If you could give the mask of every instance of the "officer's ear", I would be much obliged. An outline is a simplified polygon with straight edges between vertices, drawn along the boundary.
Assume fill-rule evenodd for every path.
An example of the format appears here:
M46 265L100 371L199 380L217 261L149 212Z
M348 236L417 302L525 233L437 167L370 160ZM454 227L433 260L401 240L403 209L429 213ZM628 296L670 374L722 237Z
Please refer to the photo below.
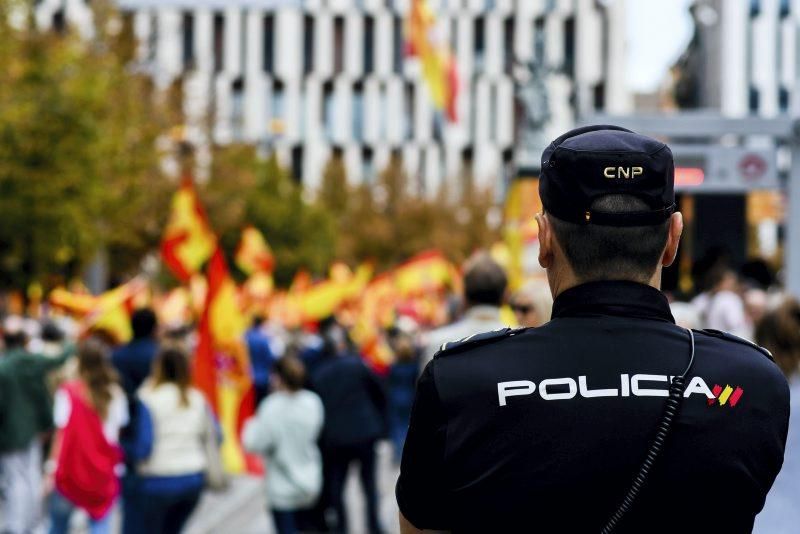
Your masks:
M551 225L547 215L543 211L534 216L538 226L538 232L539 250L538 261L542 268L548 269L552 266L553 260L553 234Z
M683 229L683 222L682 215L679 211L671 215L669 223L669 228L666 246L662 257L661 264L665 267L669 267L674 261L676 257L681 236Z

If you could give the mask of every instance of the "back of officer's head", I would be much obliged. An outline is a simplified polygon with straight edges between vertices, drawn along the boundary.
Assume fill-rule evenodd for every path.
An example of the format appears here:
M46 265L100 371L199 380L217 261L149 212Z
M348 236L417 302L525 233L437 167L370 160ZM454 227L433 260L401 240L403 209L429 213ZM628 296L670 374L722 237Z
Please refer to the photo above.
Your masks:
M507 277L503 268L486 253L480 253L471 258L464 266L464 286L465 298L468 306L483 305L500 306L503 301L507 283Z
M675 213L674 182L674 164L671 150L662 142L616 126L599 125L575 129L556 139L543 153L540 192L546 216L540 218L540 226L544 225L541 240L540 260L551 276L571 275L577 283L602 280L629 280L648 284L659 272L659 266L672 262L682 226L680 215Z
M640 226L618 226L584 225L563 221L551 215L549 217L555 237L561 252L579 281L621 279L647 283L653 276L664 252L669 232L669 219L659 224ZM647 205L637 197L629 195L608 195L597 199L591 205L591 209L616 213L637 212L647 209Z

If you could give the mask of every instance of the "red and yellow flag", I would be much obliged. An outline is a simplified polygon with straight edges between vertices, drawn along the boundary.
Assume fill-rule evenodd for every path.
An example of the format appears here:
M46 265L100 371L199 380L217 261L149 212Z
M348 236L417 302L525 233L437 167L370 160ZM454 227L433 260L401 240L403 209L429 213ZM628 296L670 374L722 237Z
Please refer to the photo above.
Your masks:
M242 232L240 242L235 254L235 263L240 270L246 274L251 275L257 272L272 272L274 265L274 257L272 251L263 235L258 229L253 226L247 226Z
M89 294L77 293L61 288L54 289L50 294L49 299L52 305L67 312L81 319L80 329L82 334L94 330L102 330L111 336L118 343L127 343L132 337L130 315L137 306L137 298L145 293L148 285L140 278L134 278L129 282L96 296Z
M406 22L406 47L407 55L418 57L422 64L423 76L436 109L444 112L449 121L457 122L456 102L459 84L459 80L456 61L452 53L446 43L436 42L435 36L436 18L429 5L427 0L413 0Z
M161 247L162 259L176 277L185 282L189 280L193 274L199 273L203 265L214 252L216 245L216 238L210 227L204 210L197 195L192 178L188 176L183 179L180 187L173 196L170 215L162 240Z
M203 313L198 328L198 343L193 364L193 376L195 385L203 392L218 415L223 432L222 460L227 470L233 473L258 470L257 461L245 455L238 438L244 422L254 411L254 401L249 358L243 338L247 325L246 317L241 310L238 290L230 275L222 252L217 246L206 268L208 286Z

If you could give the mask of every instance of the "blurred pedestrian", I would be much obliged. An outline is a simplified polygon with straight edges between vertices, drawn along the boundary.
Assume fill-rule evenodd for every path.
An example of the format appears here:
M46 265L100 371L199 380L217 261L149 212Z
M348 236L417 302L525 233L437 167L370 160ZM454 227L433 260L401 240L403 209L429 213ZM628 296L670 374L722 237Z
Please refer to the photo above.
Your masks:
M317 442L323 422L323 407L319 397L314 393L303 388L305 381L305 370L300 360L293 356L284 356L275 363L271 377L272 392L260 404L256 415L246 423L243 434L243 445L249 451L264 455L267 460L266 494L277 532L281 534L294 534L302 525L302 514L312 507L319 497L322 486L322 464Z
M5 320L3 326L3 338L5 350L0 360L0 532L7 534L27 533L33 529L39 518L39 504L42 491L41 461L42 451L41 434L53 429L52 400L47 383L47 373L61 366L74 351L72 346L55 358L29 353L26 348L27 340L22 318L13 315Z
M123 511L122 530L123 534L138 534L142 529L140 522L147 503L142 500L137 471L137 464L142 458L134 450L142 448L134 446L142 440L142 429L147 427L149 417L137 395L137 391L150 374L159 346L156 337L158 325L155 312L149 308L141 308L134 311L131 316L132 340L113 351L112 362L118 373L128 401L129 423L122 431L121 440L125 453L126 469L122 481L122 501Z
M518 325L522 327L537 327L549 321L553 302L552 296L546 281L542 280L533 280L528 282L515 292L509 300L510 309L514 312Z
M333 509L336 520L335 532L348 532L348 523L344 503L344 488L350 465L357 461L360 471L360 479L366 502L367 526L370 533L382 532L378 517L378 497L376 483L376 459L375 446L378 440L387 434L387 404L385 391L378 377L350 347L346 332L333 320L322 333L324 347L321 359L311 377L311 384L322 400L325 411L325 420L321 440L325 485L325 504Z
M466 309L462 319L454 323L429 332L425 349L421 356L421 369L425 366L439 349L443 343L460 339L474 334L498 329L507 326L502 321L500 315L500 307L503 302L507 285L507 276L501 266L485 253L480 253L469 260L465 266L464 283L465 303Z
M81 343L78 353L78 376L76 380L65 382L56 393L54 405L54 421L57 429L46 470L52 478L47 485L53 487L49 497L50 534L67 534L71 515L77 508L89 514L91 534L105 534L110 532L111 511L120 491L119 475L123 455L118 443L120 429L128 423L128 405L123 390L118 384L117 375L111 364L107 346L94 338Z
M154 311L149 308L142 308L134 311L131 317L131 326L134 338L128 343L115 350L112 358L113 364L118 373L127 396L132 397L150 374L155 357L158 351L158 343L156 339L157 321Z
M139 395L152 417L154 433L152 452L148 458L138 466L139 482L139 496L146 505L142 507L140 524L144 533L180 533L199 501L204 487L207 462L204 446L204 439L209 417L209 408L202 393L191 386L190 369L187 354L176 345L167 345L160 350L153 365L152 377L148 379L139 391Z
M748 320L745 310L744 302L739 292L739 282L736 273L725 265L713 269L708 273L706 286L710 289L694 299L693 303L697 308L703 328L718 330L730 333L749 340L753 338L753 326Z
M395 327L389 331L388 341L396 359L390 366L388 376L388 400L389 434L393 447L395 462L399 464L408 427L414 397L416 382L420 371L419 367L420 363L419 352L414 343L413 334L399 327Z
M788 434L783 465L767 498L763 509L756 519L754 532L761 534L794 534L800 524L800 508L797 503L800 493L800 302L790 298L777 309L766 314L757 326L755 332L756 342L771 351L777 363L789 380L791 402Z
M251 327L246 331L245 338L250 357L251 367L251 372L256 398L256 406L268 395L270 382L269 378L271 369L276 359L272 352L269 339L264 330L264 317L260 315L256 315L253 319Z

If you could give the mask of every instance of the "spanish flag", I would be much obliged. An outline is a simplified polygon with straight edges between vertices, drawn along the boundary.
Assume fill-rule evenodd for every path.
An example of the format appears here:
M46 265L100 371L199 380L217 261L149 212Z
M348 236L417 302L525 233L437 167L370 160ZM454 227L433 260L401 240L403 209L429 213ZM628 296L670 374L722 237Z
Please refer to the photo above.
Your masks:
M459 84L459 78L455 59L448 46L444 43L438 43L433 39L436 23L436 18L429 5L427 0L413 0L406 22L406 47L407 55L418 57L422 64L423 76L436 109L444 112L447 118L451 122L457 122L456 100Z
M216 238L210 227L204 210L195 190L193 181L190 176L185 176L180 187L174 195L172 200L170 216L162 239L161 250L162 259L176 277L185 282L189 280L193 274L198 273L203 265L214 252L216 245Z
M249 358L243 338L247 325L246 317L241 310L237 288L229 273L222 251L217 246L207 266L208 289L206 295L205 305L198 329L198 343L193 364L193 376L195 385L204 393L217 414L223 431L222 460L227 470L232 473L253 472L259 469L257 460L245 455L238 438L244 422L254 411L254 401Z
M234 259L237 266L240 270L246 274L251 275L257 272L272 272L274 265L274 257L270 248L262 233L258 229L253 226L247 226L242 232L240 243L236 251Z
M137 306L136 299L145 293L148 285L140 278L134 278L129 282L96 296L89 294L71 292L62 288L54 289L50 294L49 299L51 304L81 319L80 329L83 334L93 330L102 330L112 336L117 343L126 343L132 338L132 332L130 322L130 315Z

